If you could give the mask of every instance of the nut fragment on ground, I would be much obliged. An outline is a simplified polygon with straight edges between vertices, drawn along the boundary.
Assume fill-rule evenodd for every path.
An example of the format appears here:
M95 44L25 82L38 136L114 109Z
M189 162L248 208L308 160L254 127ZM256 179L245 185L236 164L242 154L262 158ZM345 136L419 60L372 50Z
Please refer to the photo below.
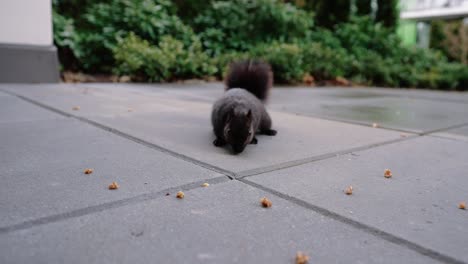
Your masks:
M128 108L127 112L128 111L129 112L133 112L133 109L132 108Z
M182 191L178 191L180 192L177 192L176 197L179 199L183 199L185 195Z
M458 208L459 206L459 209L465 210L466 208L466 203L464 202L460 202Z
M296 264L304 264L308 263L309 258L310 257L305 254L301 252L297 252L296 255Z
M87 168L89 169L85 169L84 172L84 174L89 174L93 173L93 169Z
M303 83L310 86L313 85L314 85L315 82L314 77L309 74L307 74L303 76Z
M379 125L377 123L373 123L372 126L373 128L377 128Z
M384 173L384 177L387 178L391 178L392 177L392 173L389 169L385 169Z
M119 186L116 182L112 182L109 186L109 188L108 186L109 190L114 190L119 188Z
M71 109L76 111L81 109L80 108L79 106L75 106Z
M204 183L200 186L204 187L208 187L209 185L209 183Z
M353 188L354 187L350 186L345 189L345 192L347 195L351 195L353 192Z
M272 203L268 198L264 197L260 200L262 206L266 208L268 208L272 206Z

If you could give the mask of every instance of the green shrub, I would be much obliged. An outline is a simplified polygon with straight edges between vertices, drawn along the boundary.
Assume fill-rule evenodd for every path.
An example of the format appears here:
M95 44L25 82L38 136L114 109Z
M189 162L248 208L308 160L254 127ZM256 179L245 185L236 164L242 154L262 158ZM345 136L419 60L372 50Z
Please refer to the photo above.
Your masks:
M230 52L226 52L217 56L213 57L212 62L215 67L216 67L217 71L216 76L219 80L224 78L230 64L231 63L238 60L244 60L248 59L252 57L251 55L245 52L241 52L231 51Z
M313 23L310 14L303 10L301 10L290 4L286 4L275 0L234 0L232 1L213 1L210 6L195 19L195 27L196 31L202 39L204 48L211 54L218 55L228 51L247 51L259 43L264 43L276 41L289 41L296 38L302 38L306 36L312 27Z
M118 41L126 36L131 32L153 44L157 44L163 35L170 35L186 44L189 44L194 34L191 28L184 24L175 14L175 9L170 1L166 0L109 0L111 1L90 5L83 17L83 26L81 30L80 44L88 48L79 56L78 56L84 68L90 70L98 70L109 71L114 62L112 54L112 50L116 47Z
M338 24L348 22L350 17L351 9L351 0L336 0L332 1L328 0L311 0L313 9L316 13L315 17L315 21L318 26L324 27L329 29L333 28Z
M122 39L114 50L114 58L116 62L115 73L121 75L130 75L135 77L139 80L155 81L157 82L196 77L211 76L215 74L217 70L210 61L209 57L201 49L201 45L199 40L195 38L190 46L185 46L181 41L177 40L170 36L163 36L159 44L155 46L131 33L128 37Z
M468 78L468 71L464 65L452 63L442 63L430 69L429 71L421 72L419 76L419 88L425 88L447 90L465 90L468 88L467 84Z
M54 28L53 26L54 40L55 44L61 47L73 47L75 44L75 30L74 23L73 19L63 16L53 11L53 22Z
M468 53L464 53L462 50L468 48L468 45L464 43L464 38L468 38L468 31L464 31L464 36L460 31L463 27L463 19L456 19L452 20L435 20L431 21L430 44L430 48L440 51L452 61L468 64ZM467 57L463 57L464 54Z
M340 26L335 29L334 35L340 42L343 48L347 49L351 53L356 54L359 58L359 53L368 50L372 50L385 57L395 56L401 46L401 42L397 35L390 30L384 27L379 23L375 23L370 17L365 16L363 17L353 17L350 23L341 24Z
M180 18L186 23L190 25L193 25L194 19L201 13L210 6L213 1L214 3L214 0L202 0L204 1L196 0L172 0L172 1L177 8L177 13Z
M372 13L372 0L357 0L355 1L356 11L357 15L362 16L370 16Z
M133 34L131 34L126 38L121 40L117 47L114 50L114 57L116 62L115 73L122 75L130 75L142 79L146 79L149 81L162 81L167 79L170 77L169 66L174 63L162 54L161 50L153 46L147 41L141 39Z
M58 53L60 61L63 67L67 69L75 69L79 67L76 58L75 53L79 55L81 51L79 43L79 36L76 32L73 19L63 16L53 11L53 25L54 43L58 48Z
M274 74L275 81L279 83L297 83L301 81L306 72L304 66L302 49L297 44L293 44L274 42L275 43L261 44L254 48L251 52L252 57L260 58L271 64Z
M315 42L311 42L309 43L305 43L301 45L304 68L305 71L310 74L317 80L327 80L334 79L337 77L343 77L349 64L349 58L345 50L341 48L333 49L326 46L321 43Z
M262 58L272 65L276 83L300 83L305 75L310 74L318 81L344 77L357 83L378 86L396 86L454 90L468 89L468 66L457 63L450 63L444 55L437 51L403 47L400 40L392 30L366 16L350 18L350 22L340 24L332 30L314 27L310 13L279 0L245 0L219 1L211 0L201 3L195 1L143 0L53 0L54 43L58 46L60 59L63 67L68 70L84 70L92 73L107 72L131 76L134 81L169 81L189 78L222 77L228 64L235 60L249 58ZM74 10L86 10L80 16ZM366 8L369 1L361 1ZM181 13L185 22L176 15ZM180 10L186 8L194 10Z
M399 18L399 12L398 5L400 1L398 0L377 0L377 5L376 20L377 22L381 22L384 26L391 29L395 29L396 26Z

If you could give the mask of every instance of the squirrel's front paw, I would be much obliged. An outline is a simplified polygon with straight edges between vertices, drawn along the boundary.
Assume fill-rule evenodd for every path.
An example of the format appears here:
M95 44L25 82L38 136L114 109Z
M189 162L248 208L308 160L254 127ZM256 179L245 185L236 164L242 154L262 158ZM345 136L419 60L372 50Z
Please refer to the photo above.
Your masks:
M227 144L226 143L224 140L218 138L213 141L213 145L217 147L221 147Z
M264 131L263 130L263 134L270 136L274 136L278 133L277 132L276 130L269 129Z
M250 144L257 144L258 142L258 141L255 137L251 140Z

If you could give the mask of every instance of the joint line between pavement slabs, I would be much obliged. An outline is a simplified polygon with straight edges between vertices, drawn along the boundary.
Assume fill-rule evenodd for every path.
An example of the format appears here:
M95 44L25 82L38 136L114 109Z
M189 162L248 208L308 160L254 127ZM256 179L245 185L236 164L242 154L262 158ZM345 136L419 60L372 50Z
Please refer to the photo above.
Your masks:
M235 177L235 173L207 163L201 161L176 152L139 138L113 128L83 117L77 116L55 108L37 101L21 95L19 95L9 91L4 91L9 94L17 97L23 100L45 109L52 111L63 116L75 119L82 122L86 123L95 127L125 138L134 142L156 150L169 155L191 163L212 171L222 174L232 179Z
M236 174L236 179L240 179L261 174L269 172L281 170L302 165L307 164L314 162L328 159L343 155L352 154L350 153L371 149L376 147L388 145L408 140L414 139L420 137L417 135L411 135L404 138L400 138L382 142L372 144L339 151L297 160L290 161L270 166L249 170L243 171Z
M363 151L374 148L387 145L398 143L404 141L413 139L418 138L422 136L427 136L435 133L458 128L468 126L468 123L464 123L421 133L414 133L403 138L396 139L364 146L354 148L345 150L307 158L285 162L279 164L243 171L235 174L236 179L240 179L274 171L281 170L302 165L314 162L328 159L333 158L338 156L350 154L354 152Z
M467 122L455 125L453 125L448 127L436 129L429 131L420 133L419 135L421 136L428 135L439 132L441 132L454 129L460 128L466 126L468 126L468 122Z
M276 110L276 112L280 112L289 114L293 114L298 116L314 118L319 119L336 122L348 124L353 125L368 127L368 128L373 126L369 124L364 121L350 120L343 119L324 116L319 115L315 114L305 114L292 111L284 110ZM374 129L382 129L403 133L407 133L416 134L418 133L414 131L397 128L386 127L381 125L380 123L378 127Z
M186 191L204 187L200 186L204 183L209 183L210 185L214 185L230 181L230 179L225 176L219 176L219 177L193 182L175 187L171 187L160 191L145 193L132 197L87 207L53 215L46 216L16 224L10 225L11 226L0 227L0 235L30 228L37 226L61 221L69 219L83 216L125 206L165 197L167 193L174 193L178 191ZM171 197L175 199L174 196Z
M467 264L464 262L420 245L379 229L346 217L319 206L314 205L300 199L296 198L245 179L238 179L238 181L258 189L269 193L306 209L311 210L321 215L325 216L362 231L384 240L397 245L402 246L423 255L444 263L457 264Z

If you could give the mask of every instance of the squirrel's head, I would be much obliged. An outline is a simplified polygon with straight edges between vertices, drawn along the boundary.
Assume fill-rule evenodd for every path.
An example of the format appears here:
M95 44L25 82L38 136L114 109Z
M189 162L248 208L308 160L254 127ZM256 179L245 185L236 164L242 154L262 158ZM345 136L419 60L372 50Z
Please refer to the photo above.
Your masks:
M233 150L236 154L241 153L250 142L251 142L255 135L254 129L252 125L252 111L250 110L233 109L227 116L224 129L224 137L227 143L231 146Z

